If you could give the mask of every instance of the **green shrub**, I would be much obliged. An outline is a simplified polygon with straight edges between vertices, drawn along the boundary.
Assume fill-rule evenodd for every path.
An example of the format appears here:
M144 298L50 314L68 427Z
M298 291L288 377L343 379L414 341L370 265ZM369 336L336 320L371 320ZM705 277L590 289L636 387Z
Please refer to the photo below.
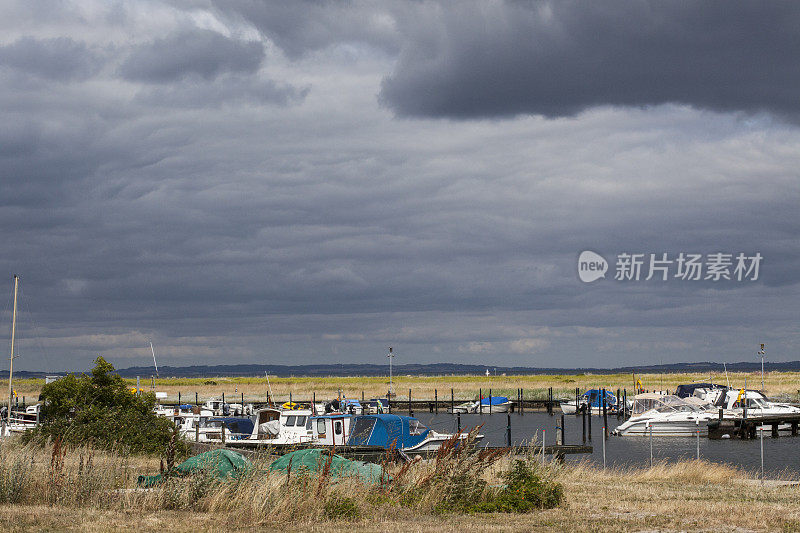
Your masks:
M60 439L64 444L79 445L90 443L96 447L112 449L122 446L134 453L161 453L170 441L175 426L171 421L154 413L156 402L154 394L134 394L119 375L113 374L114 367L99 356L90 375L68 375L52 383L44 385L41 394L42 407L41 411L42 425L23 434L23 442L36 442L43 444L49 440ZM177 445L177 456L188 456L188 446L182 439Z
M555 481L541 479L527 462L520 460L515 460L510 470L502 474L506 485L494 499L495 510L499 512L513 512L520 513L529 512L535 509L544 509L556 507L561 503L563 496L562 486Z
M347 497L335 496L325 502L324 511L326 517L333 520L338 519L345 519L350 520L358 518L360 514L359 509L354 499Z

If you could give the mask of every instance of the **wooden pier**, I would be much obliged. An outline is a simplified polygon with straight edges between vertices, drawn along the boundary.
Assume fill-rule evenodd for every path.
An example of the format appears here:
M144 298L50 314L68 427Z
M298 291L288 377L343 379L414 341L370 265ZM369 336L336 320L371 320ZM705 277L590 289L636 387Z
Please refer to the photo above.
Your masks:
M755 416L742 417L734 419L719 419L708 422L708 437L711 439L734 438L745 439L754 439L758 437L757 431L759 427L766 426L770 428L770 436L776 439L779 435L779 426L784 425L789 425L790 436L798 436L798 425L800 425L800 414L788 414L787 415Z

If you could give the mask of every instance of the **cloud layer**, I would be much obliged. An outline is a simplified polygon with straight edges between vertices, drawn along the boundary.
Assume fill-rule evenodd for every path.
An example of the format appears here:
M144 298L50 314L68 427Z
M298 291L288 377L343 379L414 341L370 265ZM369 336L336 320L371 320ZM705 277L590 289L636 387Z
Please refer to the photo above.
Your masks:
M432 2L152 2L55 2L33 18L25 2L5 4L0 22L0 272L21 274L23 288L19 369L83 369L100 352L120 366L149 363L151 339L163 364L381 362L389 345L407 362L455 361L540 366L601 366L693 360L744 361L765 341L774 360L800 359L797 335L800 133L793 120L796 28L794 4L769 4L760 10L719 12L717 4L607 3L602 12L573 3L485 3L464 7ZM579 282L576 269L577 254L586 249L603 253L761 253L765 259L756 282Z

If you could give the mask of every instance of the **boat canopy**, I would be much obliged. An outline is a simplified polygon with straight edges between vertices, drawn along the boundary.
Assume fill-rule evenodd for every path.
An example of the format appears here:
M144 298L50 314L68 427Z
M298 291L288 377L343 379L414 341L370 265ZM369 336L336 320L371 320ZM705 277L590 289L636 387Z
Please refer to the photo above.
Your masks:
M493 396L489 397L485 397L481 399L481 404L485 406L491 405L493 406L497 405L501 405L509 402L509 398L502 396Z
M718 388L718 386L711 383L693 383L689 384L678 385L676 390L675 395L681 398L684 398L693 396L696 389L707 389Z
M696 397L680 398L674 395L665 395L654 393L644 393L636 396L634 399L632 414L635 415L641 414L651 410L662 413L679 412L698 412L710 409L712 405Z
M582 396L585 402L589 404L593 408L601 408L602 406L601 400L602 394L602 390L598 389L589 389ZM610 390L606 390L606 403L607 407L615 407L617 404L617 398Z
M378 414L376 415L362 415L354 418L350 436L347 442L348 445L368 445L381 446L387 449L391 448L404 449L418 445L426 438L430 430L418 420L413 417L390 414Z
M238 439L246 438L250 437L253 431L254 425L253 421L249 418L231 417L216 417L214 418L210 418L206 423L207 427L212 427L221 426L223 421L225 423L225 427L234 435L233 438Z

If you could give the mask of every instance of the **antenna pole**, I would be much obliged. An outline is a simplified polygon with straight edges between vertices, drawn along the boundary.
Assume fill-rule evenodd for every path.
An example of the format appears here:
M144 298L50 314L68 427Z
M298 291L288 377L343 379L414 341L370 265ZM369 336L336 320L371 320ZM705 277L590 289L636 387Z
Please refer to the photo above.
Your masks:
M393 393L393 389L392 368L392 361L394 356L392 347L389 347L389 352L387 356L389 359L389 371L390 375L389 390L388 396L391 397Z
M9 427L10 427L12 416L11 412L13 400L13 390L12 386L14 353L15 343L15 329L17 305L18 276L14 275L14 293L12 319L10 363L9 374L9 388L8 399L9 399L7 416Z
M159 377L159 373L157 365L156 359L152 342L150 342L151 352L153 357L155 370L156 374L156 377Z

